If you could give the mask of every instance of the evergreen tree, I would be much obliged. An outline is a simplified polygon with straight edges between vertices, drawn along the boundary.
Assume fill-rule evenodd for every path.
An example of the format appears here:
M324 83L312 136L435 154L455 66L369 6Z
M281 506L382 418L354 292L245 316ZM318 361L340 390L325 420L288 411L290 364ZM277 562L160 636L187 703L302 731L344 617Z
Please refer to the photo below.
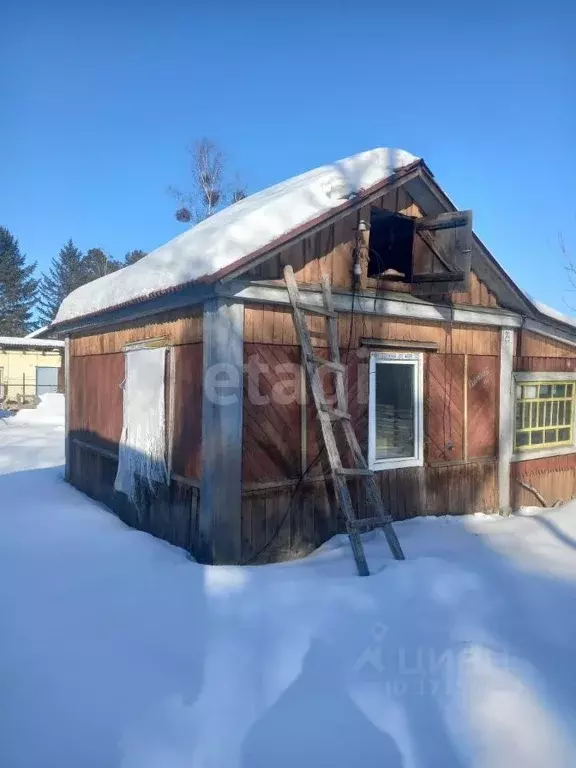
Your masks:
M39 294L38 311L42 324L48 324L52 322L63 299L71 292L89 280L85 258L81 252L70 239L60 251L57 257L52 260L49 271L42 276L39 288Z
M86 282L104 276L121 268L124 265L107 255L101 248L90 248L87 252L84 258L84 265L86 272Z
M18 242L6 228L0 226L0 335L13 336L24 336L32 329L31 311L35 301L38 283L33 276L36 266L36 262L26 265L26 257L20 253Z
M134 264L142 258L148 254L142 250L132 250L125 254L124 262L121 266L128 266Z

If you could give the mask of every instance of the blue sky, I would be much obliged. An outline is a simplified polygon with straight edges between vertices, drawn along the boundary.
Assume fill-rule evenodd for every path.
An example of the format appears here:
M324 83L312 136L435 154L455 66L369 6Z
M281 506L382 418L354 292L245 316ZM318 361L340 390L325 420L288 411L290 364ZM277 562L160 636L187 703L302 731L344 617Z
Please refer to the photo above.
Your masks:
M0 223L15 233L26 253L44 268L69 236L83 249L98 246L119 257L132 248L152 249L184 230L172 216L174 205L166 190L169 184L185 186L188 179L186 146L193 138L209 134L224 148L251 192L308 169L375 146L396 146L423 157L455 204L474 210L475 230L524 290L561 309L576 305L576 293L571 294L558 241L560 231L576 262L576 198L573 185L576 169L576 10L567 3L442 3L440 12L427 3L347 2L236 3L130 2L38 3L34 0L4 10L3 59L0 69Z

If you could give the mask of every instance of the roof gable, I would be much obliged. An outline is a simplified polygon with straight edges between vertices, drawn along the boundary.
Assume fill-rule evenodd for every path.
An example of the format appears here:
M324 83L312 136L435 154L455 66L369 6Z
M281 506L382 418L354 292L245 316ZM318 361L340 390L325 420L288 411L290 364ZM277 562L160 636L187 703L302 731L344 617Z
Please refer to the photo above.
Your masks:
M92 323L107 324L114 316L119 323L126 316L152 314L164 308L156 305L170 299L174 306L185 306L205 299L214 289L213 283L237 277L289 245L293 244L373 200L387 190L402 186L427 216L458 210L437 183L424 162L402 150L380 148L359 154L305 173L257 193L223 210L154 251L135 264L79 288L65 299L52 326L79 327ZM530 299L515 283L475 234L471 266L474 272L496 298L499 305L524 316L536 332L551 336L558 331L563 340L576 341L575 321Z
M135 264L78 288L63 301L55 320L56 324L149 298L160 293L177 289L190 282L214 280L231 267L260 252L264 252L295 231L312 225L318 218L348 206L355 198L388 179L398 170L414 164L418 159L404 150L378 148L318 168L263 190L222 210L148 255Z

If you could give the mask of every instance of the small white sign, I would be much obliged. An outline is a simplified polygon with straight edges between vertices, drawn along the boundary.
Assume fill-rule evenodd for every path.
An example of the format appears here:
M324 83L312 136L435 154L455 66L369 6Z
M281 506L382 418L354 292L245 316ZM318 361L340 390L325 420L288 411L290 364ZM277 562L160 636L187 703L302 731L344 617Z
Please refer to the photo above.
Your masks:
M377 359L400 360L418 360L420 356L420 353L408 352L377 352L376 355Z

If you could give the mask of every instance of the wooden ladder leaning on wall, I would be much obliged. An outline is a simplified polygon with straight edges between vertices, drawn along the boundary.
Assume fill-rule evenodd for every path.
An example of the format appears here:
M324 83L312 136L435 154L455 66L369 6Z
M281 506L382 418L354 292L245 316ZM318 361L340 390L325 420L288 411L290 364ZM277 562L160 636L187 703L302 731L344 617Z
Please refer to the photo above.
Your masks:
M404 555L392 525L392 518L384 507L373 473L369 469L353 428L348 408L344 379L345 367L340 361L337 320L329 279L324 273L321 278L323 307L309 305L302 301L291 264L284 268L284 277L293 310L295 328L303 353L306 372L313 396L331 471L332 478L340 510L343 515L359 575L368 576L369 572L360 532L378 527L383 529L393 555L398 560L404 560ZM330 357L327 361L315 355L305 312L326 317ZM367 518L357 518L347 483L348 479L360 478L364 480L368 506L375 516ZM324 365L333 371L336 387L336 409L327 402L319 372ZM349 468L343 467L332 423L340 424L355 465Z

